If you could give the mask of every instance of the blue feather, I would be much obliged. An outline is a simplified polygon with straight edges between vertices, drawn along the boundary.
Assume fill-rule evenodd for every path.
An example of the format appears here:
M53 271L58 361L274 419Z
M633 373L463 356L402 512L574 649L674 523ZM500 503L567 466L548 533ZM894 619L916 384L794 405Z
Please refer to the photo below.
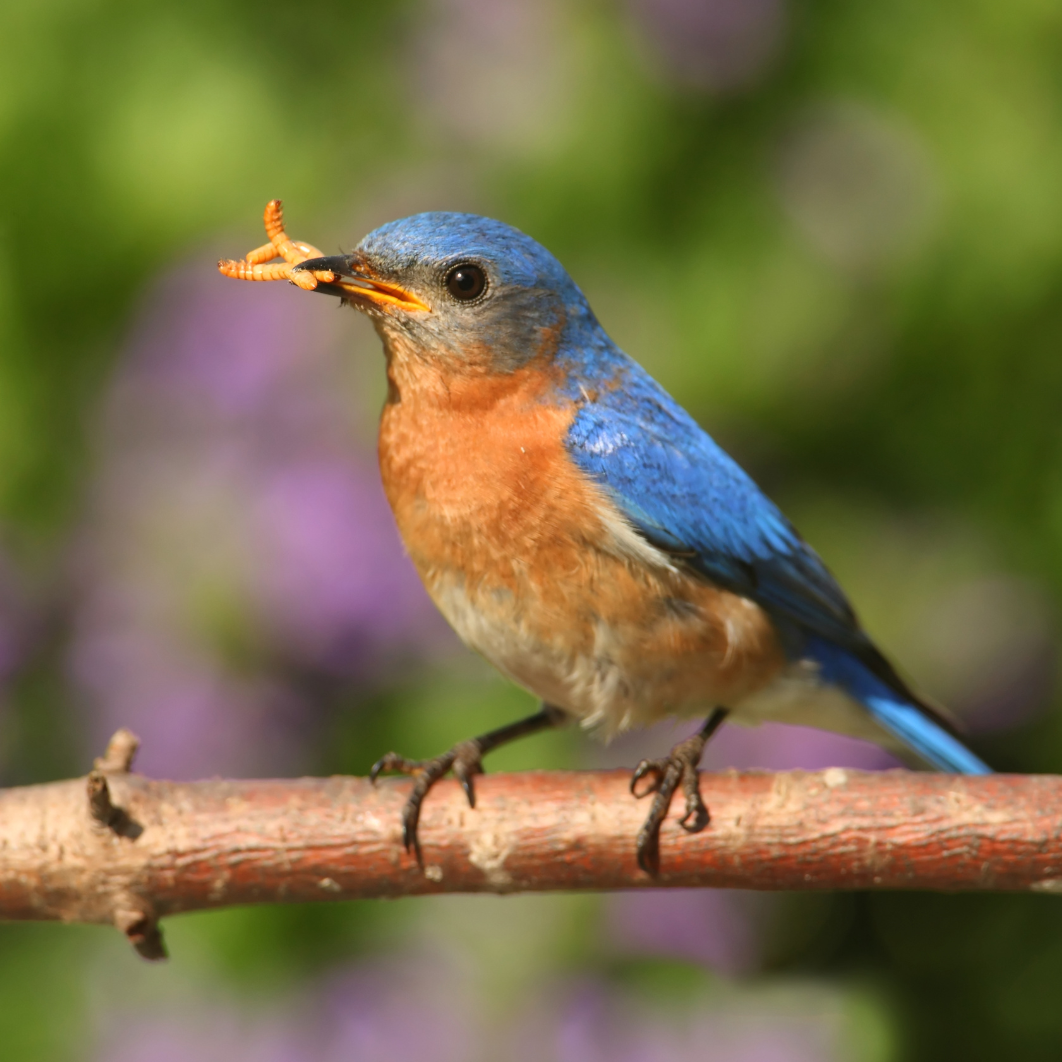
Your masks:
M745 472L638 366L613 346L608 364L599 356L599 367L611 374L592 401L582 403L566 440L575 463L604 487L639 531L662 549L691 554L690 563L704 575L727 588L750 597L797 626L860 649L867 644L845 596L820 559Z
M819 664L822 678L839 686L864 704L879 724L912 749L928 763L943 771L968 774L983 774L992 773L989 767L916 705L898 695L854 657L838 647L820 639L811 639L807 646L807 655Z
M845 596L821 560L753 481L654 380L609 341L597 326L594 337L580 336L570 363L571 396L581 403L565 441L575 463L604 487L635 528L658 547L677 555L706 578L759 603L773 617L791 656L816 661L824 681L838 685L866 707L877 723L935 768L977 775L991 770L947 730L947 722L913 693L864 632ZM597 377L590 391L585 353L589 344L594 348L590 364Z
M426 213L390 223L368 235L358 247L381 268L396 275L436 276L456 262L470 257L486 265L493 295L472 318L455 319L467 341L474 338L496 352L497 371L510 371L541 350L541 332L561 323L563 331L554 360L565 382L562 391L578 408L565 441L573 462L607 491L619 509L644 537L714 583L757 602L772 617L790 657L814 661L825 681L838 685L866 707L877 723L937 768L980 774L989 769L948 732L948 724L916 696L863 632L846 597L821 560L753 481L645 371L615 346L599 324L582 293L555 257L528 236L500 222L467 214Z

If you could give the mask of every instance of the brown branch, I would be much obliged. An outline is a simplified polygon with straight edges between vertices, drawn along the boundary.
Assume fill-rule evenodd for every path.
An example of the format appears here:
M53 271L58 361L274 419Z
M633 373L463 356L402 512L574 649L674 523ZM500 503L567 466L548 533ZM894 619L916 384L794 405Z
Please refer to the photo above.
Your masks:
M147 958L164 955L157 919L174 913L236 904L330 900L434 893L620 889L650 886L715 886L754 889L893 889L1062 891L1062 778L1050 776L961 777L904 772L866 773L835 768L822 772L704 774L701 787L713 818L700 834L686 834L678 825L679 799L661 833L661 874L651 879L637 867L633 843L647 808L628 794L629 771L501 773L477 779L477 806L470 810L456 782L439 782L426 801L420 824L424 869L401 848L399 815L410 781L391 778L374 787L360 778L172 783L126 773L135 744L119 737L88 778L0 791L0 918L115 923Z

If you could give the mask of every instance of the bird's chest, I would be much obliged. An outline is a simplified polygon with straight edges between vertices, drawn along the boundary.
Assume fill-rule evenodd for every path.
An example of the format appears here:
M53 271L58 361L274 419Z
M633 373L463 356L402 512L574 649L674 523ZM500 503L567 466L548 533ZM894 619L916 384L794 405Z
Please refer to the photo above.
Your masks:
M664 558L629 530L605 495L570 460L563 444L575 409L543 400L535 385L508 377L487 402L481 391L477 401L453 387L433 393L406 388L384 408L378 448L383 482L407 549L435 602L464 641L539 696L591 720L621 728L667 711L694 709L706 698L743 691L753 662L776 652L765 616L748 602L677 573Z
M459 583L467 595L489 601L519 601L524 609L533 607L547 571L556 577L580 562L580 550L601 524L589 486L567 457L563 442L574 410L543 399L541 380L517 373L498 380L446 382L446 386L405 387L384 407L379 438L379 455L383 484L408 551L438 605L463 635L462 622L445 599L447 587Z
M462 639L521 684L558 704L570 701L562 686L571 661L584 655L593 617L588 616L587 569L594 563L592 542L600 522L586 484L568 459L562 443L573 411L543 400L535 381L507 378L468 393L451 384L444 392L404 388L399 401L387 404L382 419L378 446L383 482L405 545L432 598Z

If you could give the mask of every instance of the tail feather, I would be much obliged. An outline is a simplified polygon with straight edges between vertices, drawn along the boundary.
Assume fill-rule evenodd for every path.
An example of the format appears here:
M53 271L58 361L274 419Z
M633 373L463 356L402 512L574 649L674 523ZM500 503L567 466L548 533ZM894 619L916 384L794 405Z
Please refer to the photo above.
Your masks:
M989 774L993 771L957 738L942 727L914 702L890 687L852 655L840 647L815 638L809 648L810 654L820 665L823 680L839 685L863 704L878 723L930 765L942 771L966 774Z
M991 769L955 737L944 730L913 704L901 702L894 696L888 698L871 694L860 698L877 721L931 765L943 771L966 774L990 774Z

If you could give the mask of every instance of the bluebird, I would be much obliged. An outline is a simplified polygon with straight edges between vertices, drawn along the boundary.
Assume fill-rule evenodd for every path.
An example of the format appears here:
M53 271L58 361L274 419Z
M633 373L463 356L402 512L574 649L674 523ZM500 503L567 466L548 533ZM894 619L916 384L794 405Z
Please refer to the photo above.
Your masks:
M372 769L413 775L415 782L403 812L404 843L419 855L416 834L422 802L436 780L453 771L474 807L473 780L486 753L513 739L575 720L608 736L670 717L704 719L700 729L661 759L643 760L633 772L632 793L654 798L636 842L638 862L650 874L659 868L658 832L680 785L686 801L681 826L693 833L710 822L699 788L698 767L705 744L725 720L747 725L770 721L812 726L876 742L918 765L959 773L989 773L989 768L961 743L947 714L913 691L863 630L837 581L777 507L673 398L607 336L584 296L554 256L528 236L501 222L469 214L433 211L389 223L366 236L352 254L312 258L282 269L293 282L342 299L370 317L384 345L388 390L379 430L379 459L383 484L406 548L434 602L465 643L542 701L540 711L420 762L389 752Z

